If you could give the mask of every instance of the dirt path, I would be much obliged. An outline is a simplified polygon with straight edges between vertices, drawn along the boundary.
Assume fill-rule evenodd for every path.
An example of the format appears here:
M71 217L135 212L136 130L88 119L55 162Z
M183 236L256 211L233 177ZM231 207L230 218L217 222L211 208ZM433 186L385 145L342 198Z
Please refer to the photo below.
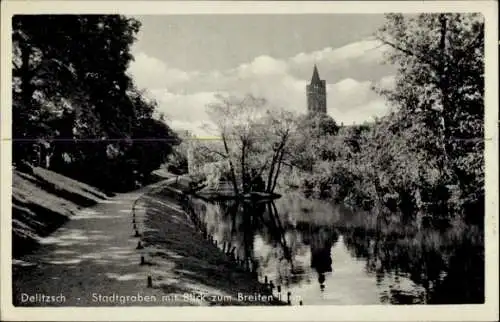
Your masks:
M141 250L136 249L138 239L134 237L131 211L134 201L153 187L165 184L164 181L130 193L122 194L81 211L53 234L42 240L42 245L35 251L13 262L13 305L32 306L74 306L145 305L176 305L183 304L170 301L158 302L164 293L160 289L147 287L147 278L150 270L148 266L140 265ZM47 302L43 296L56 296L61 294L65 298L63 302ZM137 295L151 296L148 300ZM27 300L28 295L33 298ZM153 301L155 295L157 301Z
M49 237L42 240L42 245L34 252L13 262L13 301L16 306L172 306L199 305L261 305L278 304L272 299L253 299L248 297L264 295L261 284L248 272L240 267L219 249L200 235L190 219L173 198L166 195L159 189L176 179L169 179L130 193L122 194L81 211ZM134 227L141 234L136 238ZM139 240L143 248L137 249ZM247 297L242 300L240 294Z

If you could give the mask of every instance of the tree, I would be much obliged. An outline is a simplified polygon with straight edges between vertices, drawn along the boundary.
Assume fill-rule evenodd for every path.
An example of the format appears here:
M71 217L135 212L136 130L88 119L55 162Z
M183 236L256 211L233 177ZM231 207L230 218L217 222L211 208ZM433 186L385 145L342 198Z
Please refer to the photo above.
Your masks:
M185 131L178 134L181 141L179 145L173 147L172 153L169 157L168 162L168 171L178 175L183 174L187 174L189 171L189 162L188 158L189 150L192 145L192 141L196 139L189 131ZM160 121L162 118L160 115Z
M332 161L336 159L335 148L334 148L338 141L337 135L340 129L333 118L325 114L313 114L298 117L296 121L296 128L291 143L294 146L293 151L300 151L301 153L292 153L285 158L290 165L297 167L303 171L310 172L313 170L313 166L316 162L325 161Z
M310 131L310 134L317 138L328 136L336 135L339 131L339 127L333 118L327 114L315 113L316 114L306 115L302 120L303 126L308 127Z
M208 113L214 125L213 130L220 139L220 142L212 142L211 146L204 143L200 149L205 154L216 156L218 161L224 161L227 166L228 178L232 185L235 195L249 193L262 176L266 175L265 191L271 193L275 190L294 123L294 118L290 113L277 109L268 108L266 100L249 95L243 97L218 95L218 102L207 106Z
M32 146L35 138L43 138L52 136L54 132L50 125L59 114L67 111L68 103L64 98L72 86L76 84L75 80L76 76L73 67L64 54L68 49L68 42L64 42L61 38L60 32L54 32L50 29L59 23L51 16L18 16L13 17L12 24L13 30L12 34L13 46L12 66L13 84L13 157L15 162L25 159L30 160L33 151ZM74 90L75 96L79 96L78 90ZM46 28L39 28L42 24Z
M267 112L266 124L269 131L267 137L267 142L269 142L272 153L271 159L268 172L266 191L270 193L274 192L286 157L292 153L291 147L292 137L296 132L297 128L297 118L293 113L282 110L272 110Z
M128 65L133 58L130 49L141 24L136 20L117 15L19 15L13 17L13 149L14 163L31 160L38 152L34 144L38 144L43 149L49 150L52 156L50 165L52 169L96 185L106 186L122 176L112 176L117 167L126 164L123 159L131 153L138 153L148 145L155 154L143 154L137 166L125 168L136 171L138 166L142 172L150 171L152 165L164 159L171 146L150 141L156 131L161 140L172 136L165 124L159 124L152 117L157 104L146 98L143 92L136 87L127 72ZM131 138L145 136L150 140L147 144L132 144Z
M173 147L180 144L180 138L170 128L167 124L159 120L149 118L145 118L139 121L132 134L131 140L132 144L123 159L130 164L132 164L132 172L136 170L140 177L147 178L150 173L158 168L167 161L168 157L172 152Z
M14 141L19 142L28 142L40 137L54 139L55 150L54 154L60 156L73 146L70 141L76 138L89 138L104 137L125 138L133 126L133 105L126 92L133 84L125 72L132 57L129 50L140 24L135 20L116 15L44 15L34 16L22 15L13 17L13 82L14 102L13 106L14 128ZM71 132L58 128L63 123L56 120L63 114L67 121L71 120L72 126ZM22 158L23 154L16 153L16 159ZM60 132L66 132L64 138ZM64 123L64 128L70 126Z
M399 110L398 130L411 132L412 140L408 142L414 151L422 149L428 152L429 156L437 160L437 167L441 173L441 185L458 185L464 202L461 206L467 209L484 209L484 172L483 168L484 134L484 20L480 14L446 14L423 14L409 18L399 14L388 14L386 23L377 34L377 38L392 49L388 54L388 61L399 66L395 89L379 91Z

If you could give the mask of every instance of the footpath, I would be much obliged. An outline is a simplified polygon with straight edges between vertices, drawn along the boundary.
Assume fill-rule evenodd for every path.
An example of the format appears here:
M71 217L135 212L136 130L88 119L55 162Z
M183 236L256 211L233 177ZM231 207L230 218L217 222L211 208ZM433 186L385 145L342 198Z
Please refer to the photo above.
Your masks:
M133 237L131 209L136 199L151 189L167 183L163 181L152 186L148 186L136 191L119 195L82 210L51 235L41 240L41 245L33 252L13 261L13 305L28 306L85 306L134 305L157 305L159 304L138 299L138 295L143 296L161 296L160 290L147 287L147 274L146 267L140 265L140 257L136 249L137 239Z
M33 252L13 261L12 268L13 304L17 306L173 306L196 305L263 305L270 304L257 299L260 284L246 273L234 268L230 260L218 249L198 235L188 217L173 198L162 197L158 190L176 179L167 179L136 191L119 195L82 210L50 236L41 240L41 245ZM240 294L246 294L245 300L237 299ZM136 236L135 228L141 236ZM135 216L131 215L133 206Z

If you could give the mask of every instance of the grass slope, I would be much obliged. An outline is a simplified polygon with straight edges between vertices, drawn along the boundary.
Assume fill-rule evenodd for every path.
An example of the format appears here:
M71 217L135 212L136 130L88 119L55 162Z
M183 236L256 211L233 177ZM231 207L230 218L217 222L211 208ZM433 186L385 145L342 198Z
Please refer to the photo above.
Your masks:
M233 261L217 247L210 242L198 231L189 216L177 202L177 193L173 190L167 188L159 191L149 193L141 198L141 203L145 209L143 214L145 230L142 239L144 243L146 252L155 267L170 268L154 270L153 282L167 294L181 298L183 294L205 294L204 301L210 305L283 305L284 303L274 299L252 299L244 296L267 295L264 286L258 282L258 279ZM170 185L178 188L186 186L186 179L182 178Z
M37 246L39 238L47 236L59 227L82 207L87 207L107 198L104 193L95 188L44 168L35 167L30 172L13 171L12 202L12 233L13 257L19 256Z

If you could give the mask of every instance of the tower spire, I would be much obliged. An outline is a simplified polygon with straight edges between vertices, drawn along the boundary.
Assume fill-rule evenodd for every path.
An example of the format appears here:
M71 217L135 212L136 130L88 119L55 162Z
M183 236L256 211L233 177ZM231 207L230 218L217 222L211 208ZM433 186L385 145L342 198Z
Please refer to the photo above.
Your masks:
M315 62L313 72L310 85L306 85L308 110L309 114L318 114L316 113L327 114L326 103L326 84L325 80L321 80L318 71L317 65Z
M317 70L317 66L315 63L313 73L311 81L311 84L320 84L321 82L319 75L318 68Z

